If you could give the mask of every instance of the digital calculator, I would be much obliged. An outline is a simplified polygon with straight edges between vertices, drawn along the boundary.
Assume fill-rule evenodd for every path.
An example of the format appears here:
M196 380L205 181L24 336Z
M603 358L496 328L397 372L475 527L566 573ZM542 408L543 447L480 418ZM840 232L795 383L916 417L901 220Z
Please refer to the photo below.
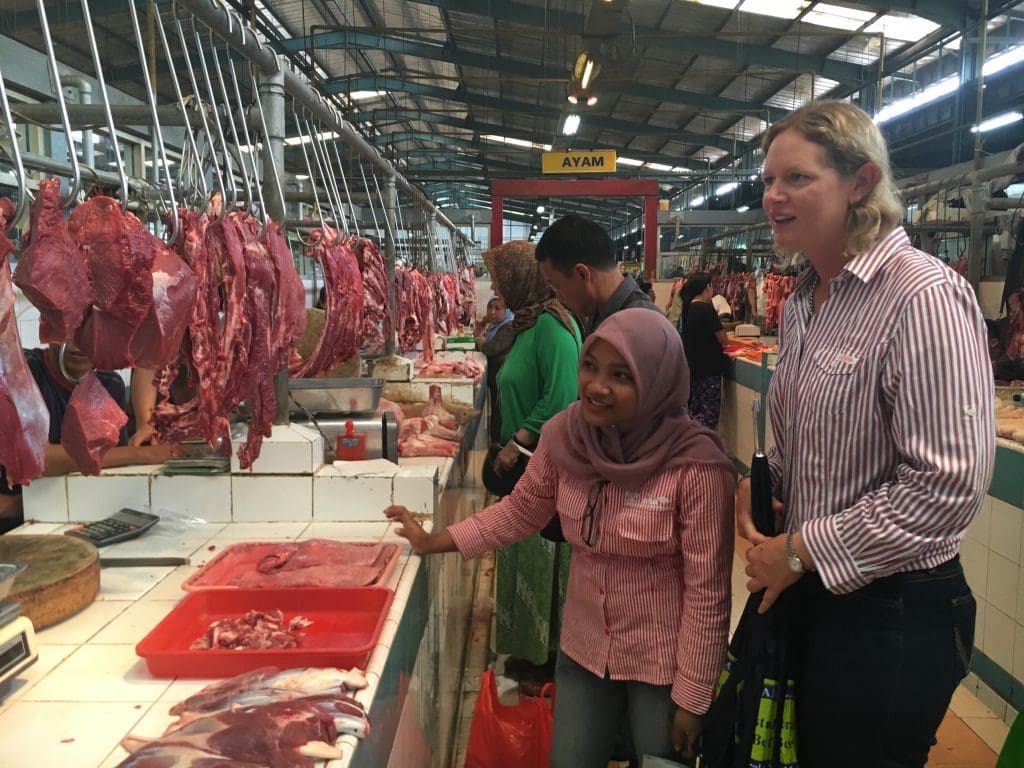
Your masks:
M65 531L66 534L84 539L99 547L137 537L154 525L159 521L159 516L152 514L127 508L123 508L118 512L104 519L88 523L81 528Z

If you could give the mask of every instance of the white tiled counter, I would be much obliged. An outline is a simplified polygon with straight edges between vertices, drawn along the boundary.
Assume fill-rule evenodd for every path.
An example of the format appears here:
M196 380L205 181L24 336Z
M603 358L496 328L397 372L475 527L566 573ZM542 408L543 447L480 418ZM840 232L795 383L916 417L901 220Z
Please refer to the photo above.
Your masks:
M426 629L442 623L427 613L448 603L429 597L427 569L381 514L387 503L403 503L419 512L436 513L453 472L461 478L463 455L454 459L432 458L402 459L393 473L383 472L367 477L350 477L328 466L306 479L310 503L279 492L281 476L252 475L267 484L265 493L243 498L254 507L240 515L236 477L165 476L146 468L125 468L102 478L67 477L33 485L35 516L53 516L53 521L31 520L10 534L61 534L73 520L96 519L116 508L109 492L130 480L131 484L115 503L139 507L166 494L167 503L154 505L162 521L140 538L103 548L104 556L178 555L190 557L189 566L102 568L100 594L90 606L62 622L37 633L39 659L12 682L0 708L0 764L5 768L64 766L68 768L112 768L128 755L118 744L128 734L156 738L173 719L167 709L212 681L153 678L134 647L185 595L180 584L225 547L237 541L294 540L319 537L355 541L396 541L403 547L399 563L385 584L396 591L379 639L365 669L370 686L356 695L370 713L371 733L365 743L347 735L338 741L344 757L324 765L333 768L383 767L394 754L397 766L429 765L433 754L446 752L446 742L428 744L432 732L416 715L443 686L435 636L421 653ZM111 483L90 490L92 506L76 502L73 489L84 479ZM230 502L226 516L209 512L223 503L225 491ZM467 453L476 434L475 425L463 451ZM279 519L259 521L251 518L274 515ZM208 480L227 480L231 485L209 484Z

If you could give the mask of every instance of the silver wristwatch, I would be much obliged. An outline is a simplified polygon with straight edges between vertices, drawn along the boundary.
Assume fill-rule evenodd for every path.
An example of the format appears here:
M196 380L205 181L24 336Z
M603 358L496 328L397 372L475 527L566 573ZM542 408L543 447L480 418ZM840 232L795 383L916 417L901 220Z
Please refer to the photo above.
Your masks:
M796 549L793 540L795 532L791 531L787 535L785 543L785 552L788 566L793 572L800 573L808 573L811 569L805 566Z

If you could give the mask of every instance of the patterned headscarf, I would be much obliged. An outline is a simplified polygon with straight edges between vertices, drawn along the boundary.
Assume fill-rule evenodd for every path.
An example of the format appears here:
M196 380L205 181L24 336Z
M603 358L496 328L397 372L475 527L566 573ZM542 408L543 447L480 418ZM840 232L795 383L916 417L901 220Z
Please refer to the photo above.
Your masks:
M575 322L568 311L557 299L545 280L535 258L533 245L524 241L510 241L483 252L483 257L491 275L493 286L505 301L506 305L515 315L511 328L517 335L533 326L544 312L554 315L572 334L576 328Z
M581 360L596 342L602 341L612 346L626 361L636 383L637 395L636 412L629 422L610 427L594 427L585 420L579 402L575 402L544 425L541 438L555 448L551 452L551 461L577 477L595 481L606 480L631 488L639 487L657 472L690 463L713 464L729 469L733 467L717 434L690 418L686 410L689 393L689 371L680 335L663 315L648 308L622 309L603 322L586 340L581 355Z

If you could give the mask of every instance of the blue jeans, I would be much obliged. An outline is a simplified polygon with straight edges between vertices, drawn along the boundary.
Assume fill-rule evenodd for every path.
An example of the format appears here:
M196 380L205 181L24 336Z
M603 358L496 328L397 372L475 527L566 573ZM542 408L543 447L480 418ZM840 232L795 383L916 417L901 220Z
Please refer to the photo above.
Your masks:
M801 660L797 683L797 735L799 768L922 768L955 688L968 670L973 647L975 604L957 557L935 568L884 577L846 596L829 593L815 574L808 574L795 585L793 612L797 658Z
M559 651L555 670L555 700L551 768L606 768L623 721L627 717L637 755L648 754L672 759L676 756L672 743L672 728L676 707L671 698L671 685L659 686L635 681L613 680L596 676Z

